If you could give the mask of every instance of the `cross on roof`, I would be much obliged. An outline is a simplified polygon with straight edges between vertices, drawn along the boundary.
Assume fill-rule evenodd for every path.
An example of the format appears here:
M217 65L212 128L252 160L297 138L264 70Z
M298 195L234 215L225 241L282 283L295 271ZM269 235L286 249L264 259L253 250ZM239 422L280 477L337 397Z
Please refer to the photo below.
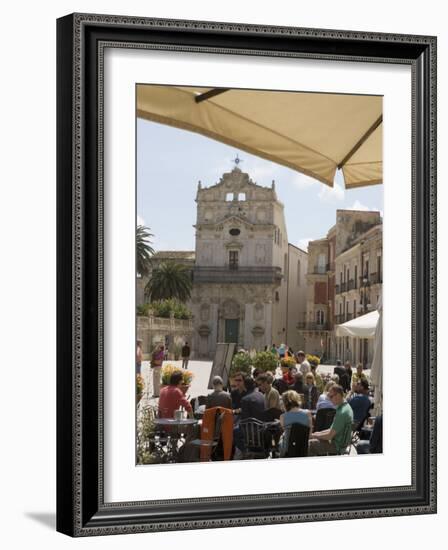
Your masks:
M233 161L236 167L238 167L238 165L241 161L242 162L244 161L238 157L238 153Z

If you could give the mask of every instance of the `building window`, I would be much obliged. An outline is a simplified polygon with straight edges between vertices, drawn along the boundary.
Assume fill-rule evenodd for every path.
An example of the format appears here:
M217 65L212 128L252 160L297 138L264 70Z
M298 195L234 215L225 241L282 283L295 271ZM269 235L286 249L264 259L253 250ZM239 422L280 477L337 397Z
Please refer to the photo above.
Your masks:
M319 254L318 259L318 273L322 274L326 272L326 258L325 254Z
M300 286L301 282L301 262L299 259L297 262L297 285Z
M288 268L288 256L285 252L284 257L284 275L286 280L288 277L288 272L287 274Z
M229 202L233 200L234 196L234 194L232 193L227 193L226 196L226 202Z
M241 201L246 201L246 193L239 193L238 196L238 200Z
M237 236L240 235L240 229L236 228L232 228L229 230L229 234L233 236Z
M357 314L356 308L357 304L356 300L354 300L353 305L353 317L356 318Z
M275 301L278 302L279 302L279 293L277 290L275 293Z
M382 282L381 263L381 255L378 255L377 258L377 282Z
M357 265L355 265L354 270L354 287L355 289L358 288L358 274Z
M238 268L238 251L229 251L229 269L233 270L237 270Z
M319 310L317 311L316 312L316 321L317 325L323 325L325 321L324 315L324 311L320 310Z

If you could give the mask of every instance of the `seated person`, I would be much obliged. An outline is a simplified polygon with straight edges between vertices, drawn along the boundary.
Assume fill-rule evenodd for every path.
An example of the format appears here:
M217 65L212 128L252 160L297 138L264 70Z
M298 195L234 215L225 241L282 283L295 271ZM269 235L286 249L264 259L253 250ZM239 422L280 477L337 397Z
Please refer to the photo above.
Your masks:
M345 393L349 391L350 389L350 383L348 375L340 360L337 360L336 365L334 369L334 374L338 375L339 379L339 385L341 385Z
M273 386L279 393L281 395L286 391L287 391L289 387L287 383L283 378L278 378L273 381Z
M312 425L312 417L310 412L306 410L302 410L300 406L301 399L298 393L293 390L289 390L283 394L282 399L286 412L280 416L280 424L283 429L295 423L299 423L311 429ZM280 441L280 456L284 456L288 448L287 433L286 431Z
M235 451L234 459L238 459L245 448L244 436L239 423L241 420L245 420L250 418L254 418L263 422L263 418L265 409L265 402L264 395L256 389L256 384L252 377L248 376L244 376L244 386L246 393L241 399L241 408L239 409L240 415L234 417L235 424L233 438L236 450Z
M295 391L299 394L304 394L304 388L305 388L303 380L303 375L299 370L295 375L294 379L294 383L289 387L290 390L294 390Z
M322 394L324 390L324 382L321 376L317 371L318 365L314 363L310 363L311 369L311 371L314 376L315 382L315 384L318 390L319 394Z
M355 424L358 425L368 416L370 408L372 407L372 402L369 397L369 385L367 381L363 379L361 379L356 386L354 395L347 400L353 411L354 421Z
M305 409L315 410L317 405L317 401L319 396L319 393L315 384L314 376L311 371L305 375L304 398L305 399L304 404Z
M241 400L241 411L240 420L250 418L254 418L262 421L265 408L265 399L263 394L259 391L253 378L246 376L244 379L245 394Z
M160 418L167 418L174 419L174 411L179 409L181 406L185 408L191 418L193 415L192 406L185 396L180 387L182 385L183 377L182 372L176 371L171 376L169 385L161 389L158 405L159 415Z
M368 383L368 379L367 376L363 371L363 367L362 363L358 363L356 367L356 372L352 374L352 378L351 383L352 381L352 388L354 384L356 384L362 379L366 380Z
M241 401L242 397L246 394L244 383L244 374L241 372L236 372L233 377L233 382L232 382L235 387L230 393L232 402L232 409L234 410L235 414L239 414L241 406Z
M256 382L264 396L265 404L265 409L281 409L280 394L276 389L272 387L273 379L273 375L269 372L265 372L267 373L262 373L257 377Z
M336 408L332 401L329 399L328 394L329 390L336 384L334 381L330 380L331 381L328 381L325 387L325 391L319 396L316 407L317 410L325 408Z
M382 422L383 418L381 414L380 416L376 417L372 432L369 440L360 440L356 446L357 454L382 454Z
M336 407L336 413L331 426L327 429L319 432L315 432L311 434L309 442L309 456L332 455L341 454L350 443L352 431L353 412L350 406L344 399L344 391L342 387L338 385L334 385L328 392L328 397Z
M289 386L293 384L295 379L295 374L297 373L297 369L294 365L289 367L282 367L283 374L282 378L286 383Z
M209 409L215 407L220 407L228 409L232 409L232 400L230 394L223 389L223 379L219 376L215 376L212 380L212 385L214 389L212 393L207 396L206 405L205 409Z

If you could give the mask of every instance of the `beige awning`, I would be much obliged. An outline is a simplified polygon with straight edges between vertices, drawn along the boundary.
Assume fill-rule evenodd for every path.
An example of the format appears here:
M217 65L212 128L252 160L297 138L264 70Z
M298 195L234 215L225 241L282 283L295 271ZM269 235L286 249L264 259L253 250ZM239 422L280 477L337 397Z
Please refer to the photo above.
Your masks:
M343 169L346 188L382 183L382 97L374 96L228 89L219 89L148 85L138 85L137 90L137 117L192 131L206 136L313 177L332 187L336 170Z

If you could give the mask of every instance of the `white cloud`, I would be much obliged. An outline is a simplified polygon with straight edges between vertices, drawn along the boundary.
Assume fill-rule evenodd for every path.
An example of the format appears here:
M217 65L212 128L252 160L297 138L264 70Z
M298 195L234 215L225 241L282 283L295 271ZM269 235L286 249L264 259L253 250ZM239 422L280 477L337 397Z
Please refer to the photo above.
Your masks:
M371 210L370 208L363 204L357 199L353 204L351 207L348 207L345 209L350 210L367 211Z
M321 184L318 181L311 177L301 173L297 173L292 180L292 184L301 190L309 188L317 184Z
M345 195L345 190L343 184L335 179L333 187L330 187L325 184L321 184L321 188L318 194L318 198L322 201L327 202L339 202L343 200Z
M297 246L301 249L307 251L309 242L315 240L315 238L311 237L307 238L298 239L300 240L297 242Z
M137 215L137 225L141 225L145 226L146 224L143 218L139 215Z

